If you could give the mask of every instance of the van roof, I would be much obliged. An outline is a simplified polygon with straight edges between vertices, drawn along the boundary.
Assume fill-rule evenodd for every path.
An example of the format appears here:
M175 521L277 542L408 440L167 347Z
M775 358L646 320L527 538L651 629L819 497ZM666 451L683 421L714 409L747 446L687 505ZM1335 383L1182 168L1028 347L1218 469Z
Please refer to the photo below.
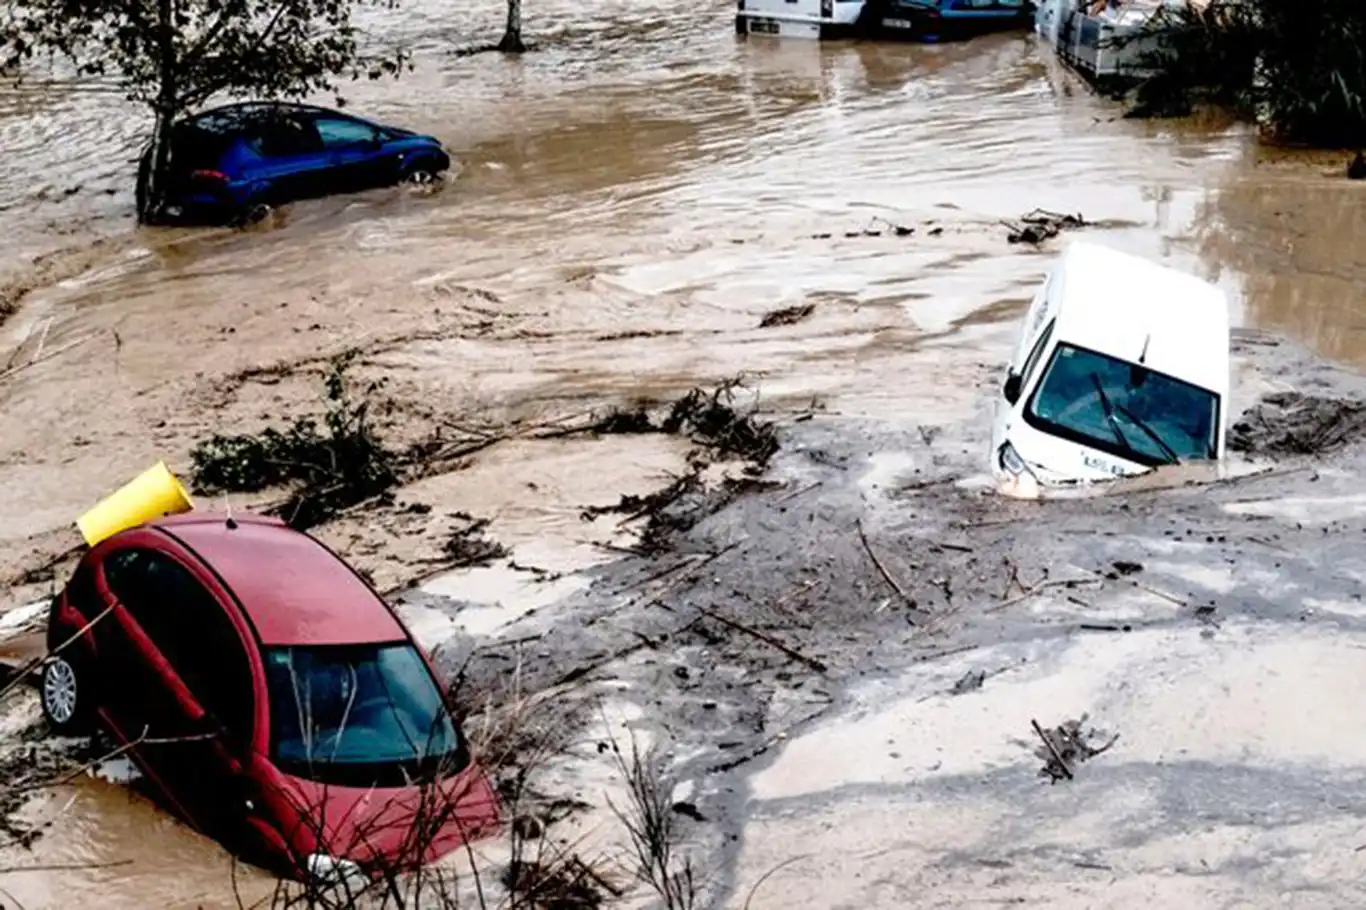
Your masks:
M1055 338L1135 363L1142 357L1146 366L1226 396L1229 384L1229 318L1227 297L1220 288L1190 274L1095 243L1074 240L1063 253L1052 278L1062 282L1058 293Z

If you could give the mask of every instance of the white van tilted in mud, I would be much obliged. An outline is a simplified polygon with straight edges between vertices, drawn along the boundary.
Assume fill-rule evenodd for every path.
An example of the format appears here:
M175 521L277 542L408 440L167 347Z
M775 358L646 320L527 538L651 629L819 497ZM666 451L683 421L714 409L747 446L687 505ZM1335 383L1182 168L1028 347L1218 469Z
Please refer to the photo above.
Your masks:
M1220 289L1194 276L1095 244L1075 241L1059 258L1031 304L998 399L990 453L992 472L1008 491L1031 496L1038 488L1138 474L1166 464L1223 459L1225 446L1225 417L1229 387L1229 323L1227 298Z

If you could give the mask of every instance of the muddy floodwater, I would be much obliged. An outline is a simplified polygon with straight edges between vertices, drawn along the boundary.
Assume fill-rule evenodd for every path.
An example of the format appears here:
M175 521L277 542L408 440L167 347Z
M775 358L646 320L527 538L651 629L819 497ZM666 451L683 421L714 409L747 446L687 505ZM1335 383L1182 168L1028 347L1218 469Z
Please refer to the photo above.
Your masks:
M1026 34L935 47L736 39L729 3L535 1L525 7L535 51L517 60L456 50L498 37L500 3L423 0L374 18L372 33L412 43L417 69L399 82L345 86L349 110L436 135L451 148L458 169L437 193L391 190L297 204L246 231L132 229L132 168L148 121L108 86L34 82L0 92L0 295L24 304L0 330L6 372L0 384L0 561L14 605L42 595L52 583L25 572L75 545L74 518L159 457L186 471L190 447L213 432L246 432L317 408L320 369L331 355L356 350L355 376L385 380L385 438L406 444L441 428L492 432L520 421L550 422L747 373L771 414L812 416L835 439L798 444L811 460L783 465L785 482L836 485L819 472L856 464L831 511L940 469L966 479L982 472L980 420L1019 315L1057 245L1008 245L1003 222L1036 208L1084 214L1088 237L1189 269L1229 288L1237 324L1275 331L1345 365L1366 366L1366 186L1342 180L1342 158L1259 151L1245 128L1210 117L1174 122L1134 122L1058 68ZM997 825L1020 824L1007 790L974 801L953 790L974 774L990 779L1015 754L985 721L949 716L939 677L1017 661L1030 647L1016 640L965 664L855 690L839 703L865 719L812 731L751 783L709 791L727 807L729 845L715 893L737 908L767 870L809 850L872 869L864 891L839 878L817 906L912 906L878 831L902 824L886 813L923 811L928 828L914 836L915 888L955 884L964 902L996 900L1001 857L950 875L930 854L968 850ZM583 521L582 510L661 487L683 468L687 445L669 437L507 442L402 493L436 510L399 526L354 516L318 531L389 590L422 578L427 539L456 511L484 519L510 555L491 566L429 581L403 608L429 646L501 635L509 623L542 621L563 600L592 603L590 570L608 573L628 535L615 519ZM1326 730L1351 722L1327 703L1295 730L1246 731L1246 718L1291 709L1259 688L1229 708L1230 692L1289 654L1302 665L1285 683L1305 693L1331 693L1334 667L1356 680L1347 653L1311 629L1282 642L1254 623L1214 653L1159 628L1092 655L1048 652L1058 674L1042 682L1022 671L991 697L1001 710L1110 708L1113 722L1150 728L1153 738L1115 777L1132 813L1152 812L1166 743L1202 719L1130 699L1110 668L1153 658L1165 691L1187 688L1230 719L1228 736L1189 753L1190 763L1264 757L1312 802L1305 764L1361 765L1361 743L1328 741ZM30 851L8 847L3 864L56 869L5 874L0 895L22 907L234 907L231 861L122 783L84 776L24 809L51 825ZM1113 864L1035 832L1020 892L1041 900L1081 891L1048 870L1051 849L1093 876ZM1184 847L1174 841L1143 853L1096 817L1088 829L1138 871L1130 896ZM1239 360L1239 408L1295 377ZM806 866L754 906L790 906L821 877ZM870 763L835 787L822 763L854 742ZM780 711L793 726L836 699L789 694ZM902 733L936 727L963 743L952 759ZM908 777L937 776L910 804L874 805ZM1220 827L1184 863L1229 855L1232 835ZM1307 845L1350 825L1349 812L1298 832ZM1234 899L1250 892L1212 886L1145 893ZM1335 854L1308 876L1315 883L1345 874L1353 859ZM793 325L760 326L770 312L812 305ZM245 894L269 890L261 872L237 870ZM1209 782L1199 805L1214 813L1220 791ZM1061 840L1086 838L1049 815ZM909 433L933 453L906 448ZM1096 699L1064 698L1089 686Z

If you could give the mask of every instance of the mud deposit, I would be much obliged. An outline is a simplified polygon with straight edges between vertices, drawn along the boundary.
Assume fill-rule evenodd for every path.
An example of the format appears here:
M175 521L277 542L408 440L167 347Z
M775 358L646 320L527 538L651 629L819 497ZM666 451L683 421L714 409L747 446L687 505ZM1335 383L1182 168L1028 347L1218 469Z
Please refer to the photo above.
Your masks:
M501 4L410 3L375 29L416 43L418 70L402 84L357 86L352 108L442 137L462 167L436 194L387 191L297 205L251 231L130 231L131 159L142 122L105 93L58 82L0 94L1 311L9 306L0 397L0 561L7 606L30 603L64 581L79 542L71 523L85 508L160 457L188 475L193 449L213 435L257 434L323 414L322 381L340 354L357 389L377 384L372 431L398 462L392 479L313 528L385 590L466 694L470 735L492 745L504 781L535 771L513 832L543 831L604 901L644 899L615 808L629 803L630 744L649 750L679 862L691 858L699 905L740 908L1029 905L1359 907L1365 751L1353 721L1364 633L1362 380L1316 355L1362 364L1360 207L1336 160L1269 158L1227 123L1135 123L1081 90L1022 35L934 47L736 42L727 4L529 5L528 33L543 49L520 60L454 52L497 33ZM1235 341L1230 471L1166 470L1079 497L1023 503L990 495L983 472L989 405L1017 318L1064 235L1015 236L1032 210L1085 215L1075 232L1215 278L1235 294L1235 322L1278 329L1306 346L1243 330ZM46 739L28 689L10 693L0 762L21 791L0 847L0 899L25 907L233 907L268 897L273 883L173 821L112 769L27 791L81 766L95 747ZM734 406L757 421L738 436L667 424L673 403L740 375ZM1038 733L1083 719L1118 740L1050 786ZM506 837L475 851L487 885L548 880L545 868L510 868ZM280 507L289 487L202 496L204 505ZM505 733L509 715L540 734L541 750Z

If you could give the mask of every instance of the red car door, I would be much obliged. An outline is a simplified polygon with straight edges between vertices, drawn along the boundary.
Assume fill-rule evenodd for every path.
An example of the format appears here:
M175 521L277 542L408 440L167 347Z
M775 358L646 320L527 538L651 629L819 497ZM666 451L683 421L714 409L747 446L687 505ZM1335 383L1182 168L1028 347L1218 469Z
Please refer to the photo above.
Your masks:
M113 658L119 663L105 695L113 720L142 770L158 784L174 809L205 834L229 839L241 833L247 801L252 798L241 768L251 739L253 702L252 671L247 649L213 590L189 567L194 564L156 548L131 546L108 555L104 566L109 588L116 599L115 620L100 643L102 668Z

